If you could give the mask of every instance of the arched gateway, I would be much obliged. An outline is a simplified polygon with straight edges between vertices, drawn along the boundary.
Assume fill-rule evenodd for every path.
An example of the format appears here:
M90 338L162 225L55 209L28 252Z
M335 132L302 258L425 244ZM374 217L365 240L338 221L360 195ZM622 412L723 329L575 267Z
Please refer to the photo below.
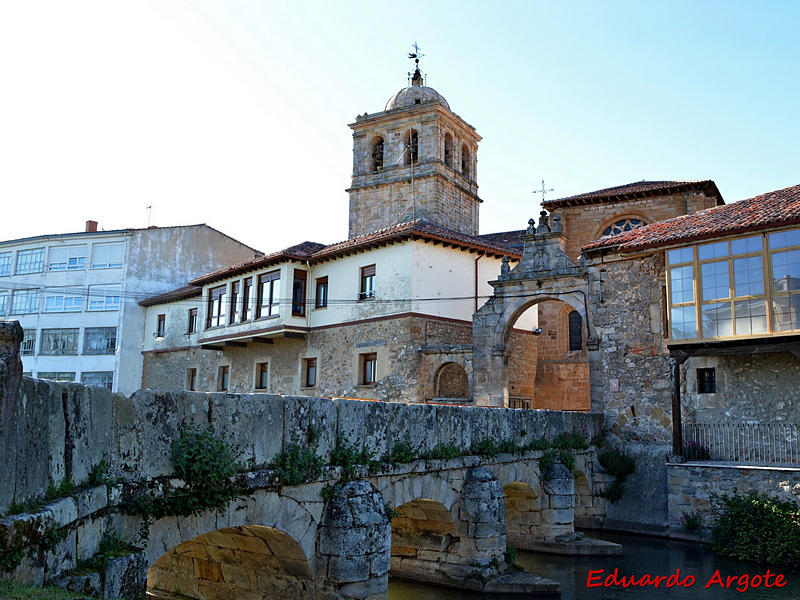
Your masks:
M509 406L509 340L513 324L522 313L532 306L545 301L559 301L568 304L586 323L590 373L598 368L597 352L599 341L588 309L589 275L584 268L572 262L565 253L565 238L559 214L549 215L543 210L537 227L532 218L523 239L525 244L522 259L513 269L509 269L508 260L504 259L499 279L490 283L494 289L494 294L473 316L473 399L476 405Z

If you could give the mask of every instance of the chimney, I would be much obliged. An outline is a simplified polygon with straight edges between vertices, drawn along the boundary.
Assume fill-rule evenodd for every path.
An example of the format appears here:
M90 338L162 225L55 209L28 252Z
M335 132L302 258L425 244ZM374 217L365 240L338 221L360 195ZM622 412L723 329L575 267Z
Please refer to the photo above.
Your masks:
M97 232L98 222L93 220L87 220L85 226L85 232Z

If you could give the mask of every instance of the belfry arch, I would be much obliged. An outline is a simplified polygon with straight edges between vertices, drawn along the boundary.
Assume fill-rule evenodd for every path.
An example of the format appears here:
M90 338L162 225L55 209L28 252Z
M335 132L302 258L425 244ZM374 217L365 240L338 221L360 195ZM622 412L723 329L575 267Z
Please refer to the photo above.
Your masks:
M494 295L473 315L473 400L477 405L509 406L510 352L509 341L514 323L530 307L549 301L563 302L579 314L586 329L586 344L590 371L599 368L597 353L599 343L589 308L589 278L585 268L570 261L564 252L565 240L560 215L549 215L542 210L538 227L532 218L526 233L523 237L525 243L523 255L519 263L512 269L505 258L498 279L489 283L494 289Z

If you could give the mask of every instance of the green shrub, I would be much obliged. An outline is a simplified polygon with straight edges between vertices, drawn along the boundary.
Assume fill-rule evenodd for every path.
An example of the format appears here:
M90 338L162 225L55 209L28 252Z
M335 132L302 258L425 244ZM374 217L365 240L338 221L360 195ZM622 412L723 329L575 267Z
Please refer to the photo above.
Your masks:
M711 531L712 549L715 553L742 560L777 565L782 568L800 571L800 508L794 502L775 499L763 494L751 492L743 495L724 496L712 495L710 509L713 525Z
M552 447L557 448L567 449L584 450L589 448L589 442L584 434L576 430L569 432L563 432L554 438L552 443Z
M338 466L342 467L342 479L346 481L354 478L355 474L355 467L359 465L369 465L372 461L372 457L366 449L359 451L354 444L349 444L346 440L339 438L335 447L331 453L330 464L334 466Z
M398 440L393 446L389 454L389 462L393 463L406 464L418 459L418 452L407 440Z
M276 457L271 465L277 472L280 483L287 485L297 485L314 480L320 475L324 461L316 452L297 443L287 445Z
M533 438L525 447L525 449L532 450L541 451L550 449L552 446L551 442L546 438Z
M601 495L608 499L611 503L621 499L624 489L624 482L628 475L632 474L635 469L635 462L632 457L622 451L610 446L606 446L598 453L597 457L598 461L605 471L615 477L614 480Z
M559 449L552 448L547 450L539 460L540 473L543 479L549 479L549 471L558 461L571 471L575 469L575 457L570 451L563 448Z
M71 495L74 491L76 487L70 478L66 476L58 485L50 484L45 493L45 500L50 500L65 497Z
M453 459L462 456L462 450L453 444L439 443L431 450L420 455L421 459L431 460L440 459Z
M111 560L136 552L138 549L128 544L115 533L111 532L105 534L101 540L97 553L90 558L79 562L76 568L70 573L77 575L85 574L89 572L102 572Z
M700 529L702 525L701 519L697 512L686 513L684 512L681 517L681 521L683 528L687 531L696 531Z
M109 467L105 460L101 460L98 464L94 466L90 473L86 482L86 485L91 486L107 485L111 482L108 476Z

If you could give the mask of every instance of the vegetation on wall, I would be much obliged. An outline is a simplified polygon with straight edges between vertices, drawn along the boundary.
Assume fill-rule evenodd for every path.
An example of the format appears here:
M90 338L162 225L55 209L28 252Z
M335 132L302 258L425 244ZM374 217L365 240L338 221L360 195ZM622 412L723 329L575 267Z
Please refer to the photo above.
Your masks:
M635 461L624 451L608 445L597 454L597 460L606 472L614 476L614 480L601 495L605 497L612 503L618 500L622 497L624 490L624 483L626 478L635 471Z
M794 502L775 499L763 493L750 492L746 494L728 496L712 495L709 512L713 524L711 528L711 539L712 549L715 553L737 559L775 565L792 570L800 570L800 507Z

